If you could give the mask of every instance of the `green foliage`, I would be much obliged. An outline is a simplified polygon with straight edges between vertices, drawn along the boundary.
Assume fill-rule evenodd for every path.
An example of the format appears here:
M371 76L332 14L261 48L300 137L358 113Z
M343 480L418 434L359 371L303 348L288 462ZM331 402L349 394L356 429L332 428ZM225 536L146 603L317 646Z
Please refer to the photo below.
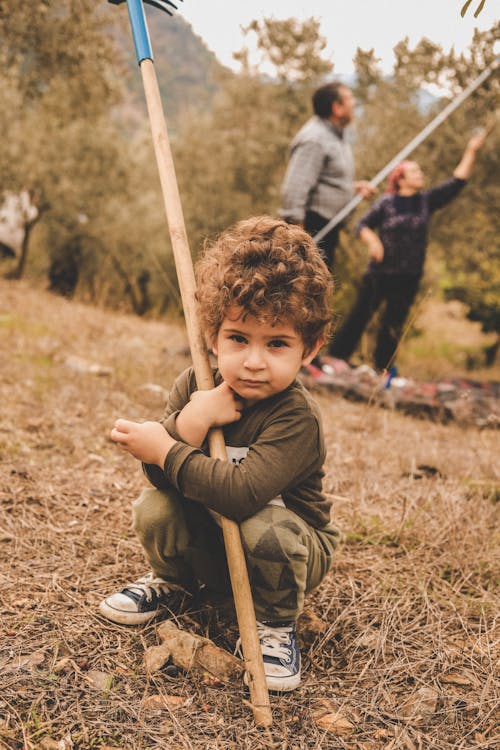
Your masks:
M319 22L313 18L301 22L294 18L282 19L264 19L260 21L254 21L245 29L245 33L253 32L256 36L257 47L262 54L261 64L269 63L272 67L274 74L279 82L289 84L293 82L304 84L314 79L319 80L331 71L332 63L323 59L322 55L326 45L326 39L319 34Z
M179 117L188 110L194 117L211 107L215 96L227 78L232 77L232 73L223 67L215 56L195 34L179 13L171 17L146 4L145 9L151 40L158 83L170 129L175 134ZM126 62L128 73L128 85L127 110L143 116L145 108L142 80L134 53L129 22L124 27L116 25L114 31L117 43ZM121 15L126 16L125 7Z
M476 31L468 55L446 54L435 44L424 39L411 50L406 39L396 45L393 76L384 79L377 67L374 52L358 50L355 62L358 77L356 93L363 106L363 113L357 126L356 163L359 177L369 178L375 174L431 120L449 101L441 99L426 113L419 104L419 93L428 83L446 85L455 97L494 60L493 47L500 28L498 24L490 30L482 33ZM493 128L480 152L472 175L466 188L460 197L433 218L430 231L432 241L429 250L435 265L440 262L446 270L439 282L448 299L458 299L468 304L470 319L481 322L485 331L500 331L500 268L498 263L499 129ZM429 186L450 177L460 159L466 143L476 128L486 124L498 103L499 77L494 74L410 155L423 166ZM363 267L358 246L353 247L352 238L340 256L339 275L341 279L352 279L361 274ZM349 288L340 303L344 310L353 298ZM366 209L363 203L349 223L351 227Z
M221 231L224 227L245 216L263 213L277 214L280 202L279 190L286 163L289 143L296 130L310 114L310 95L332 64L320 57L326 42L319 36L318 23L313 20L301 23L292 18L282 21L267 20L250 24L246 31L250 38L256 37L256 45L262 54L259 63L251 65L247 48L235 55L241 65L241 73L227 80L211 111L193 121L187 118L182 121L175 145L175 161L181 189L185 214L193 249L198 250L205 237Z
M462 300L468 306L470 320L482 322L483 330L500 332L500 267L498 263L498 239L500 227L498 215L499 193L498 175L500 170L499 150L500 136L497 119L494 114L500 90L498 75L494 73L453 115L425 145L425 157L428 168L432 166L439 179L450 173L458 161L465 142L478 126L491 125L492 129L478 156L474 171L464 192L442 215L438 214L432 228L432 236L438 247L436 252L445 262L446 272L441 282L446 298ZM466 60L463 55L457 56L452 52L446 59L446 72L454 90L461 90L479 75L495 58L493 49L500 28L498 24L490 30L482 33L476 31L471 48L471 60Z
M70 295L78 283L80 294L90 300L121 305L126 294L126 304L134 306L133 288L151 265L144 248L159 250L159 238L164 236L164 224L159 227L162 208L157 189L158 182L149 137L145 147L142 127L133 140L123 131L118 105L124 100L123 59L109 31L111 6L88 0L64 0L56 4L52 2L24 3L2 2L0 19L0 32L3 42L0 52L0 81L4 97L0 123L4 137L0 157L0 193L29 187L37 197L41 219L33 235L31 263L41 273L51 272L51 287ZM156 282L157 272L150 285L165 293L165 284ZM163 241L160 255L166 256L169 247ZM127 268L127 281L118 269ZM144 224L136 222L140 211Z
M30 187L37 196L42 216L31 237L30 274L41 276L76 264L78 296L142 313L150 309L160 313L178 305L178 294L140 76L135 59L125 6L116 7L90 0L40 0L31 4L0 0L0 84L2 88L0 171L0 192ZM235 55L242 68L237 75L223 68L180 17L171 18L147 8L158 79L168 119L188 233L194 255L206 239L240 218L253 214L277 212L290 139L311 113L310 99L313 90L331 74L332 62L324 57L325 43L317 19L300 22L295 19L253 21L246 30L247 40L261 57L253 64L247 47ZM411 49L407 38L396 44L393 75L383 76L374 49L357 49L355 93L360 105L354 129L354 144L358 178L372 178L449 100L443 99L426 108L422 106L422 88L432 83L448 89L452 99L493 60L493 44L500 26L475 35L468 55L447 54L426 38ZM486 330L500 330L500 272L498 262L498 127L490 133L465 192L432 221L430 254L435 277L445 293L468 304L471 318L481 321ZM451 175L474 128L483 124L497 103L499 77L493 76L411 155L420 162L431 185ZM336 270L338 312L348 308L366 263L366 249L354 238L354 225L368 207L363 202L346 224Z

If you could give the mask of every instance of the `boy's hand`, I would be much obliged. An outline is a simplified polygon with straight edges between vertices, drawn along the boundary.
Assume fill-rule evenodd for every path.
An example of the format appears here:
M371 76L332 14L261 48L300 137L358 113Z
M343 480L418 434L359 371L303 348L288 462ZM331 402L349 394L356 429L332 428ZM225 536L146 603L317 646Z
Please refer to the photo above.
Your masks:
M111 439L138 459L145 463L158 465L163 470L166 457L170 449L176 442L159 422L147 422L141 423L120 419L116 423L110 434Z
M184 407L177 418L176 425L178 432L183 441L195 447L201 447L209 430L213 427L219 427L236 421L240 419L243 406L243 402L225 381L213 389L196 391L191 395L191 399Z
M209 390L195 391L192 395L190 400L193 405L199 412L201 418L209 423L209 427L221 426L231 423L240 419L243 406L243 402L225 381L214 388Z

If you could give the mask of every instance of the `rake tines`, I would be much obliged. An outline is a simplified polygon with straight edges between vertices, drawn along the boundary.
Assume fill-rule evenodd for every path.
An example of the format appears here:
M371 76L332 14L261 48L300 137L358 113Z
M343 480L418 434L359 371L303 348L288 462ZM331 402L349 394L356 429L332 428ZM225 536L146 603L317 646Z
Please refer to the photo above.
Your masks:
M172 7L175 11L178 7L170 0L143 0L144 3L148 4L166 12L170 15L172 15L172 12L168 6ZM117 5L126 2L126 0L108 0L111 4L115 4Z

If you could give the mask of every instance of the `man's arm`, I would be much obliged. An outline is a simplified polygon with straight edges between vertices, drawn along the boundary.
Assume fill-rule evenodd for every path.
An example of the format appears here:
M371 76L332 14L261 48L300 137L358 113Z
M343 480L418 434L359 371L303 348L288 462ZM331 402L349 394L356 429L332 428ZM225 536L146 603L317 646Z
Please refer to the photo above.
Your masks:
M324 160L324 151L320 144L314 141L308 141L297 146L291 156L282 186L282 207L280 211L281 215L290 222L303 225L310 195L318 183Z

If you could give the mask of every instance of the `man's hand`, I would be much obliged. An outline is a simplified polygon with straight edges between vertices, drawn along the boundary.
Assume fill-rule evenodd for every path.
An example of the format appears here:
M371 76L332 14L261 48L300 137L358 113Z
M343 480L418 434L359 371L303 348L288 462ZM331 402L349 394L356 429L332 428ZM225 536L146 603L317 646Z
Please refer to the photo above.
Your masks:
M363 198L367 198L373 196L375 192L375 188L370 182L365 180L357 181L354 184L356 194L360 194Z
M166 457L170 449L176 442L159 422L149 422L140 423L122 419L118 419L110 435L111 439L138 459L145 463L158 465L163 470Z

